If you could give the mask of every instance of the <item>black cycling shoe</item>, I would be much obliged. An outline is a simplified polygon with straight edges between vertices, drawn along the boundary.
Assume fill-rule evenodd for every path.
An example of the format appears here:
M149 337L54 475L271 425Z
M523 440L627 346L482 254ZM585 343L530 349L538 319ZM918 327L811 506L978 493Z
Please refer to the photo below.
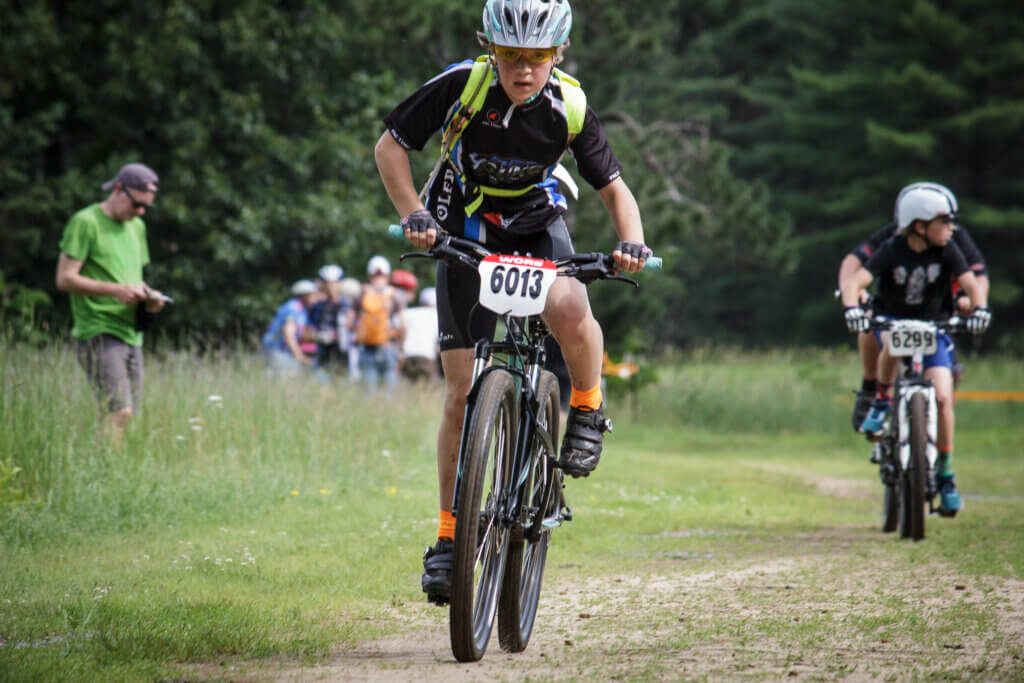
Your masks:
M860 433L860 428L870 409L873 400L874 392L857 391L856 396L855 403L851 419L852 424L854 431Z
M453 564L454 544L451 539L438 539L435 545L426 549L423 558L424 571L421 580L422 591L427 594L428 602L440 605L445 605L450 601L451 591L451 576Z
M561 453L558 463L561 469L573 477L587 476L597 467L602 448L603 432L612 432L612 422L603 416L603 406L597 410L570 408L566 425L566 431L562 444Z

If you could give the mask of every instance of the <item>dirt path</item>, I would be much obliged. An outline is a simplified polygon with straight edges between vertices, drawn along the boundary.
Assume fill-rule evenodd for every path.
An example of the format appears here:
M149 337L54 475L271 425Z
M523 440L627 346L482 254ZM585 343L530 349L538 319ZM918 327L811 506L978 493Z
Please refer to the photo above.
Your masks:
M862 680L901 680L933 677L1020 681L1024 674L1024 582L1006 578L961 578L945 566L897 566L891 562L859 564L835 543L835 534L809 534L806 544L820 544L819 552L762 561L746 560L721 569L702 569L693 562L662 563L630 575L590 578L580 583L558 569L546 586L530 646L524 653L512 656L501 651L495 638L480 664L459 664L452 659L447 637L446 611L421 603L400 606L387 620L401 632L332 653L324 663L306 668L283 663L247 672L257 679L289 681L650 680L800 678Z

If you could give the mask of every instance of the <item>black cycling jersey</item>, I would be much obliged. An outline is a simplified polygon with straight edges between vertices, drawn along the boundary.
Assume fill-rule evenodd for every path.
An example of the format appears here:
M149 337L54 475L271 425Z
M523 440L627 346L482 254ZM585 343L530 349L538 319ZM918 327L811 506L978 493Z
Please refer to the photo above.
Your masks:
M601 189L620 175L621 167L612 150L597 116L588 107L581 131L570 141L560 82L553 76L534 100L515 108L495 77L491 83L483 105L464 130L453 151L465 171L467 182L496 188L516 190L539 184L520 196L510 197L485 196L483 203L472 216L466 217L458 172L449 159L443 166L428 193L427 207L442 226L451 233L485 242L488 229L520 234L534 233L545 229L566 210L567 203L551 173L567 150L573 152L581 177L596 189ZM383 119L394 139L406 149L421 150L442 127L455 106L468 80L474 62L466 61L452 66L423 85Z
M958 224L956 229L953 233L952 241L957 245L963 254L971 271L977 276L986 274L986 263L980 251L966 229ZM860 260L861 264L866 264L872 256L884 242L894 236L897 228L896 221L891 221L875 233L865 242L859 245L851 252Z
M876 312L889 316L928 319L951 313L950 281L969 271L967 261L959 248L952 240L943 247L931 247L919 253L910 248L906 236L897 235L882 244L865 266L878 282L877 293L873 307Z

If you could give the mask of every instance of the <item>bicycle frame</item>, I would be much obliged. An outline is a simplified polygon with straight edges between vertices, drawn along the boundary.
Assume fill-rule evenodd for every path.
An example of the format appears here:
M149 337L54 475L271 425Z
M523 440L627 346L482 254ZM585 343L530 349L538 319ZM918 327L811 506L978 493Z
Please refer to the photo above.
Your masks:
M517 429L513 471L509 480L515 483L510 497L498 502L501 523L511 525L519 523L517 517L524 495L523 488L529 469L529 448L535 435L542 440L549 453L555 453L555 435L539 424L536 393L546 357L542 339L548 334L543 322L536 318L521 318L505 315L505 339L501 342L483 339L476 343L474 356L473 381L467 397L464 419L466 425L475 407L477 396L484 377L495 370L502 369L511 373L519 379L521 416ZM452 506L453 515L458 516L458 496L466 455L466 443L463 437L460 444ZM543 500L550 500L556 477L547 477L547 487ZM564 517L560 506L557 520L541 520L545 525L558 526ZM495 354L507 354L508 362L494 364ZM548 467L554 467L554 459L549 457ZM536 526L530 536L540 535Z

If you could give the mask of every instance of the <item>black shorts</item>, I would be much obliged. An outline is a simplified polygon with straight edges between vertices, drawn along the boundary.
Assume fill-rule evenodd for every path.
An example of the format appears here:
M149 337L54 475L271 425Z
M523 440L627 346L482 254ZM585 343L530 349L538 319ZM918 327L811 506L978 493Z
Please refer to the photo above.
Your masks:
M479 275L477 271L461 266L452 267L439 260L437 267L437 305L440 341L440 349L444 351L474 347L476 340L483 338L493 338L497 319L497 314L479 305ZM543 231L526 235L518 235L488 231L485 246L494 253L516 253L542 258L556 258L570 255L575 252L565 221L560 217Z

